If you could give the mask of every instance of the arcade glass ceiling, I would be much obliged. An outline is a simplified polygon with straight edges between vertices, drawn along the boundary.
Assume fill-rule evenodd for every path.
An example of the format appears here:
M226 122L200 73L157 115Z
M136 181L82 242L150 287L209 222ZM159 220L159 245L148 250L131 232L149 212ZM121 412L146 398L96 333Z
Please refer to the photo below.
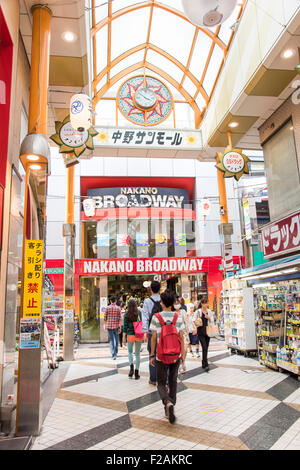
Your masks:
M139 126L153 126L166 128L197 129L207 108L222 68L234 34L234 28L242 12L246 0L240 0L231 16L222 25L212 29L199 28L192 24L184 15L181 0L150 0L146 1L130 0L91 0L91 28L93 71L92 92L95 111L95 125L128 127ZM137 92L143 88L150 88L149 96L139 96ZM143 108L143 103L148 104L149 108Z

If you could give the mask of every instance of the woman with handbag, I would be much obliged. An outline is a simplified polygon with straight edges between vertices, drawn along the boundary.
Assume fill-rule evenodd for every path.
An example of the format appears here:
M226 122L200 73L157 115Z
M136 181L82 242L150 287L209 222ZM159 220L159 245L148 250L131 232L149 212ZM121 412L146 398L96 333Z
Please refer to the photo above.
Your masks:
M140 379L139 371L140 363L140 351L144 336L144 333L142 329L142 316L135 299L130 299L128 302L127 310L124 317L123 330L124 339L123 337L124 344L126 342L125 335L127 334L128 355L130 367L130 370L128 375L131 379L135 373L135 380ZM135 369L134 371L133 348L135 344L135 352L136 360Z
M199 304L199 308L194 314L193 321L197 327L197 331L198 337L202 347L202 368L208 372L209 368L207 357L208 355L208 350L210 341L210 337L207 333L207 327L214 324L214 320L213 313L209 310L208 306L209 304L207 299L203 298Z

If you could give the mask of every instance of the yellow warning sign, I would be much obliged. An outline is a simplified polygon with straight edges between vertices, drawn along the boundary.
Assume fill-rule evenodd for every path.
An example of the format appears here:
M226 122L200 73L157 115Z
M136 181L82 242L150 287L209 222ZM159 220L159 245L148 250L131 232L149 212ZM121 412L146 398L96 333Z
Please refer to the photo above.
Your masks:
M23 313L22 318L32 319L33 318L41 318L42 308L42 296L43 264L43 240L26 240L25 250L24 271L24 284L23 307Z

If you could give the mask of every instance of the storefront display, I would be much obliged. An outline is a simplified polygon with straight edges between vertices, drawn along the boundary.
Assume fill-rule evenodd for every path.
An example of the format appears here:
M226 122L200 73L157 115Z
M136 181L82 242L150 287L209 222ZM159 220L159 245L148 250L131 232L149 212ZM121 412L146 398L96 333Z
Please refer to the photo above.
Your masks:
M300 284L299 280L285 280L287 281L273 282L254 288L255 296L257 300L257 333L259 352L259 359L262 364L276 370L287 370L300 377Z
M247 285L245 281L234 279L227 279L223 281L223 298L224 320L224 330L225 340L228 348L237 351L243 351L246 356L249 352L257 350L255 331L254 304L253 303L253 289L247 287Z
M280 342L283 335L283 328L285 304L285 288L280 286L270 286L271 287L255 288L255 295L257 300L256 313L257 335L258 340L259 360L261 364L276 370L278 369L276 361L276 356L278 348L281 346Z

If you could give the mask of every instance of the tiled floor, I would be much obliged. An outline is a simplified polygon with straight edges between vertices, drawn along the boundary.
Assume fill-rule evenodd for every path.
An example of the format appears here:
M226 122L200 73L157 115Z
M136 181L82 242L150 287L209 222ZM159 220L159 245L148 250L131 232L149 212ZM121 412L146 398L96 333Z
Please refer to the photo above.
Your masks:
M245 358L239 355L230 355L223 342L212 341L209 356L211 367L209 373L202 372L201 360L187 356L187 374L179 374L176 412L177 422L171 426L164 416L164 410L155 387L148 384L148 364L146 351L142 352L141 375L140 381L129 379L126 351L115 362L109 357L108 348L99 347L97 356L97 349L79 350L76 361L70 363L67 373L45 420L39 437L35 439L32 449L125 450L180 450L249 449L300 449L300 384L286 374L281 374L262 367L255 358Z

